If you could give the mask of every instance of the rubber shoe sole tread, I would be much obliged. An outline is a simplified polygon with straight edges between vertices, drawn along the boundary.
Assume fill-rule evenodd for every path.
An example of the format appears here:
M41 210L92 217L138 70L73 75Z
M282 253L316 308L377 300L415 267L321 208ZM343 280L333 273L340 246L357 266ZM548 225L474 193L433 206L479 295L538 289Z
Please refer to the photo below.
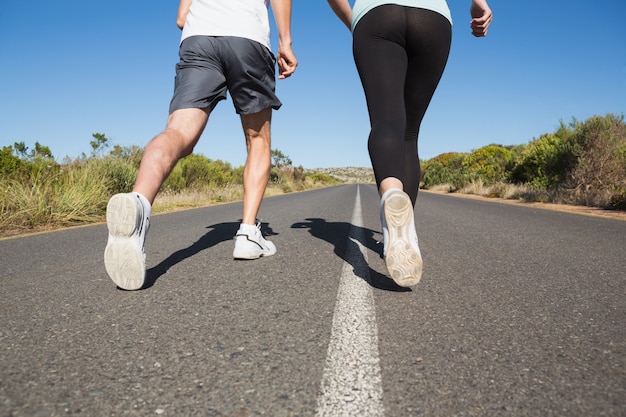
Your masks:
M141 221L138 225L138 216L143 215L141 205L135 196L128 194L117 194L111 198L107 206L106 218L109 236L104 255L105 268L110 278L121 288L127 290L138 290L144 285L146 273L145 257L142 246L143 242L139 242L139 238L135 236L141 226Z
M384 214L387 225L389 236L386 252L384 256L387 267L392 279L400 286L405 287L411 287L416 285L421 278L423 264L422 259L417 243L411 244L411 237L415 232L410 230L412 226L414 229L413 212L413 208L410 198L403 192L389 194L384 203Z

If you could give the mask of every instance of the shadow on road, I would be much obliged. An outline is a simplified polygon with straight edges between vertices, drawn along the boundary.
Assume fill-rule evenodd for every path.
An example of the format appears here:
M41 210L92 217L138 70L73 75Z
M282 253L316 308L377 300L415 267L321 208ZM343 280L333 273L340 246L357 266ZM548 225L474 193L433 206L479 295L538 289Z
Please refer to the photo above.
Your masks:
M358 248L353 251L360 259L347 259L346 254L348 245L357 245L350 238L350 232L351 228L356 228L353 239L358 239L360 244L381 256L382 250L382 243L379 244L373 237L374 233L380 234L380 232L358 226L345 222L329 222L324 219L318 218L307 218L305 222L294 223L291 227L295 229L302 228L308 228L312 236L326 241L334 246L334 253L352 266L354 271L355 275L362 279L374 288L388 291L401 292L413 291L411 289L398 286L393 280L368 266L363 256Z
M204 250L212 247L222 242L232 240L236 233L240 225L240 221L236 222L221 223L205 227L210 230L198 240L188 247L177 251L173 253L157 265L147 270L146 279L143 289L149 288L154 285L156 281L172 267L182 261L195 255ZM266 236L276 235L267 223L261 223L262 232Z

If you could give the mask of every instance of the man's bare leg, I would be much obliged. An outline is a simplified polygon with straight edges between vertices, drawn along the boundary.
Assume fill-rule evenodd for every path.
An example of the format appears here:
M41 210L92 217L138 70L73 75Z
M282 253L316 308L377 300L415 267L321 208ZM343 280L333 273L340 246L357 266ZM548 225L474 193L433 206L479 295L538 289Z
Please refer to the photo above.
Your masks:
M270 130L272 110L273 109L269 108L257 113L249 115L242 115L241 119L246 141L246 145L248 154L244 170L244 190L242 223L252 225L256 223L258 212L262 202L263 196L267 186L271 165L271 135Z
M161 186L179 159L191 153L206 125L209 115L206 110L194 108L176 110L169 116L166 129L150 141L144 151L135 185L133 191L141 194L152 204Z
M272 108L268 108L258 113L250 115L242 115L241 119L245 135L248 154L244 171L244 194L242 223L235 237L235 247L233 253L234 259L255 259L265 256L270 256L276 253L276 248L273 243L265 240L262 235L260 228L256 226L257 216L268 181L271 164L271 151L270 128Z
M158 135L146 146L133 192L116 194L109 201L107 208L107 225L109 236L104 255L105 268L113 281L121 288L128 290L140 289L145 284L146 270L145 239L149 228L151 211L151 206L161 186L179 159L191 153L208 120L208 112L198 109L184 109L176 111L170 115L166 129Z

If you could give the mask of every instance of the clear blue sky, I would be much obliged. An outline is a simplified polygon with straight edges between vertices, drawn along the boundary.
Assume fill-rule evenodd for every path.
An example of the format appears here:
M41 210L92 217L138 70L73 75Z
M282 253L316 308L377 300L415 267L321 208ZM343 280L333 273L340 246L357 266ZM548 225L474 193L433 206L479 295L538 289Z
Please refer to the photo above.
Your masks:
M180 33L175 24L178 2L174 0L121 1L36 0L5 2L0 13L0 147L23 141L32 148L36 140L50 148L57 160L90 152L91 133L104 133L114 144L143 146L164 127L171 95ZM423 123L420 139L420 157L425 160L447 151L468 152L494 142L505 145L525 144L542 134L555 131L560 121L583 120L591 116L626 113L626 1L491 0L495 20L486 39L474 39L469 32L469 0L449 0L454 21L452 50L447 68ZM364 97L352 59L350 35L323 0L294 0L292 33L299 66L292 78L277 82L277 92L284 105L273 117L273 146L306 168L357 166L371 166L365 145L369 129ZM195 152L239 166L245 162L245 148L239 120L229 99L217 107Z

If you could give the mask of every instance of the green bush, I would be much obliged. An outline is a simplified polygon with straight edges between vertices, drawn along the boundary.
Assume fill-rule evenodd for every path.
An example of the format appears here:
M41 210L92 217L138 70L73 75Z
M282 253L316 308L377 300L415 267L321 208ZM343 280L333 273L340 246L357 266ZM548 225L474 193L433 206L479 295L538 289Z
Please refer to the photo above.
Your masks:
M232 172L232 180L233 184L243 184L243 180L244 166L239 166L241 167L234 168Z
M135 145L128 147L124 147L117 145L115 145L109 154L110 158L122 161L127 163L138 170L143 154L143 149Z
M15 176L18 172L22 170L24 166L24 161L14 154L13 147L9 146L4 146L0 151L0 175L3 177L11 177Z
M456 189L461 188L472 180L463 165L463 162L467 155L463 153L445 153L423 163L422 176L422 186L427 189L439 185L449 185Z
M468 177L475 180L481 179L485 185L491 185L506 178L506 172L507 168L511 162L512 154L510 150L498 145L489 145L473 151L462 160L462 166L467 173Z
M183 175L183 169L181 164L179 160L179 163L175 165L173 169L168 177L164 182L161 187L160 191L167 193L171 193L175 194L180 192L185 189L186 181Z
M107 157L108 158L91 160L86 164L90 165L93 164L96 171L100 171L101 177L110 195L111 194L131 192L139 169L133 164L131 164L123 160Z
M220 160L215 160L217 161L212 161L209 165L209 171L208 184L214 186L221 187L231 183L233 178L233 171L232 166L228 163L224 162Z
M509 173L509 179L516 183L524 183L539 188L552 188L561 184L567 173L568 167L570 164L571 154L564 142L560 137L555 134L546 134L528 144L523 150Z
M440 162L436 161L427 165L424 170L423 181L423 187L427 189L433 186L438 185L448 184L452 185L456 182L456 178L458 175L458 171L454 171Z
M308 178L311 182L315 183L332 184L337 184L341 181L338 180L334 177L327 174L321 173L312 173L310 174L304 174L304 178Z
M185 180L185 184L186 188L197 188L208 184L210 176L209 164L211 163L211 160L204 156L199 154L192 154L178 161L182 168L182 175Z
M192 154L179 160L161 188L162 191L173 193L177 193L185 189L192 190L205 190L209 188L222 187L232 183L239 184L243 184L243 167L235 169L232 168L231 164L218 160L214 161L200 154Z

